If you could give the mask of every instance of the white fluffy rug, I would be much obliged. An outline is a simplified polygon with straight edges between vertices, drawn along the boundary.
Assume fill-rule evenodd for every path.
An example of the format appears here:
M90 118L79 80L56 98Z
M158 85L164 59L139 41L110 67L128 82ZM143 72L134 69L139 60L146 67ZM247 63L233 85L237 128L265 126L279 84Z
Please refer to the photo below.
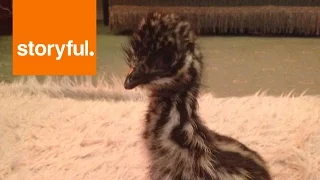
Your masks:
M94 87L89 79L82 82L72 83L67 77L59 81L48 79L44 84L40 84L33 78L11 84L0 83L0 180L75 180L81 179L92 180L145 180L147 160L140 136L142 129L143 116L146 108L146 101L141 91L127 91L123 90L121 81L116 82L116 86L110 86L102 81ZM211 128L221 133L238 139L260 153L268 161L274 180L320 180L320 97L302 95L298 97L289 96L273 97L258 93L251 96L239 98L215 98L209 94L202 94L200 100L200 114Z

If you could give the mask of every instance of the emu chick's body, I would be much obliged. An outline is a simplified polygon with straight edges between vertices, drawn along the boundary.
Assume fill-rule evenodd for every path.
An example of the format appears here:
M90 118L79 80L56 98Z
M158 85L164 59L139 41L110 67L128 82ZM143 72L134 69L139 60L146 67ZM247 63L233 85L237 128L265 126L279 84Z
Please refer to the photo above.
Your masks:
M255 152L231 137L223 136L216 133L205 126L198 114L198 105L197 101L203 66L201 53L195 42L195 37L190 27L189 23L172 14L170 15L164 15L157 13L152 13L142 20L137 30L131 38L129 44L125 49L128 65L133 69L128 75L124 84L126 89L132 89L138 86L146 89L149 93L150 100L146 116L145 129L143 135L147 147L149 151L150 161L149 176L151 180L270 180L271 178L266 167L264 160Z

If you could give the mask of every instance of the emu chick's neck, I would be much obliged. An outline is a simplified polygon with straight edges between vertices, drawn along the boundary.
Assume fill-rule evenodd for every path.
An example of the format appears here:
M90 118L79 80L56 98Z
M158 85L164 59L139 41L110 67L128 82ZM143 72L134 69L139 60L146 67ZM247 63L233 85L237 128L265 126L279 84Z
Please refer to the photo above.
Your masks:
M151 149L158 149L186 148L193 143L198 127L204 127L202 124L198 115L198 102L197 100L199 92L200 80L200 75L195 72L192 73L192 68L190 68L191 78L189 83L179 87L174 88L174 90L165 90L165 89L154 91L150 94L149 99L150 100L146 120L146 129L143 137L149 140L148 144ZM196 137L201 138L201 135Z
M151 159L151 163L149 171L151 179L158 180L166 179L171 180L179 179L184 180L201 180L205 179L224 180L247 180L251 179L260 180L269 180L271 179L264 161L257 153L231 137L220 135L206 127L198 115L198 104L197 99L199 91L200 79L197 75L191 77L191 82L182 87L176 88L170 91L164 90L153 91L149 97L150 101L146 118L146 124L144 134L145 142L150 154Z

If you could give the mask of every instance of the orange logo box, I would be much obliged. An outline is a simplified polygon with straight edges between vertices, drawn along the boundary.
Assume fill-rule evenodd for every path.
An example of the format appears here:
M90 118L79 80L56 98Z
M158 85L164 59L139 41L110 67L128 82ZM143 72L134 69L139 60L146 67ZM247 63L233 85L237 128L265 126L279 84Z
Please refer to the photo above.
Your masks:
M13 75L96 75L96 1L88 0L13 0Z

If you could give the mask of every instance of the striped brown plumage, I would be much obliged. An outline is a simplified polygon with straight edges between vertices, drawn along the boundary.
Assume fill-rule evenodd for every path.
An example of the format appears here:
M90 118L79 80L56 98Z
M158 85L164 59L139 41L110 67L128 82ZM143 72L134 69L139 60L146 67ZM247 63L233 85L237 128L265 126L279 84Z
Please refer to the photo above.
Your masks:
M198 97L203 65L200 49L196 42L196 38L188 21L173 14L149 13L141 22L131 37L128 44L124 49L127 64L133 69L128 75L124 84L125 89L132 89L138 86L147 90L149 98L149 104L145 119L145 129L143 133L143 138L148 149L150 159L149 176L150 180L270 180L271 178L264 160L259 154L233 138L221 135L209 129L201 119L198 112Z

